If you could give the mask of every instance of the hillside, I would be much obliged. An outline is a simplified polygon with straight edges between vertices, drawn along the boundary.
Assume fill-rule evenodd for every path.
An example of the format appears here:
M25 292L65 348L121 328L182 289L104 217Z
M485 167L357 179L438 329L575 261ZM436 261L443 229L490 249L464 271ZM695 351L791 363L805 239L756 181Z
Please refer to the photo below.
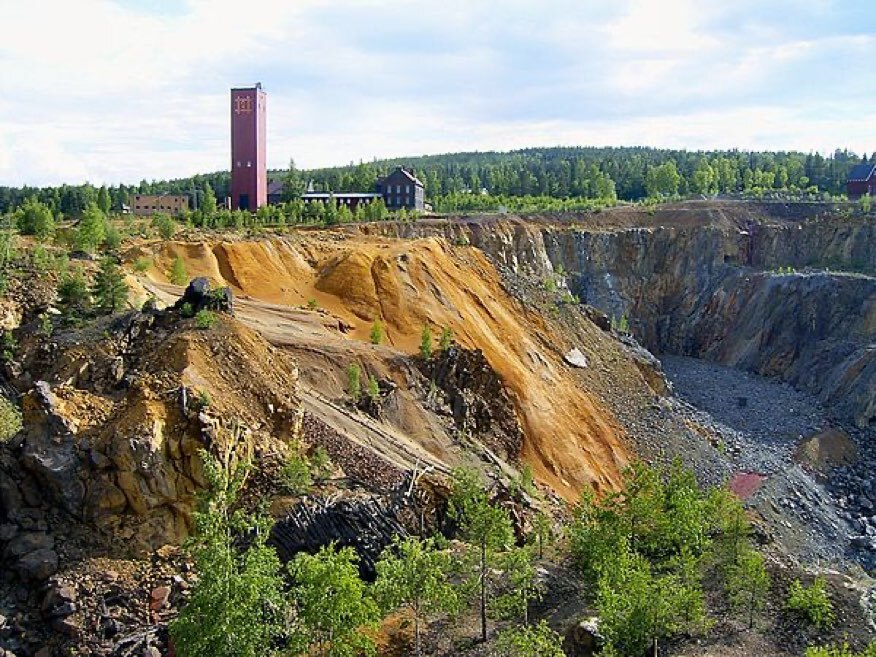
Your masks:
M705 612L715 625L666 638L664 655L802 655L805 646L849 639L857 649L872 638L876 531L873 509L876 300L873 222L863 217L831 216L829 207L703 201L556 216L484 215L266 232L178 230L171 240L130 235L118 250L133 306L122 313L73 316L55 295L58 273L37 270L28 260L12 273L2 308L7 334L3 384L7 399L22 398L24 428L0 445L0 646L17 654L164 654L169 626L198 585L191 554L179 549L192 530L197 497L205 486L203 454L253 463L239 506L248 514L265 511L274 523L269 545L284 562L334 542L355 548L362 578L374 580L376 560L395 535L445 534L452 550L464 550L449 505L451 473L462 465L474 472L496 508L507 514L518 542L544 511L554 531L566 527L583 490L607 501L625 485L623 469L639 460L665 466L677 459L706 487L727 485L741 498L772 582L753 631L741 622L707 564ZM535 561L545 596L528 609L570 642L596 608L573 549L562 539ZM784 608L790 582L825 574L837 621L829 628L810 628ZM429 655L485 655L497 646L473 642L477 613L465 612L455 623L436 615L425 632ZM176 303L186 288L169 283L172 269L234 291L233 313L219 305L210 316ZM328 470L305 492L290 487L284 470L296 455L314 459L326 453ZM405 653L409 630L408 617L390 614L378 633L383 655ZM350 365L358 366L359 398L351 394ZM422 354L423 327L431 329L431 354ZM80 259L89 277L99 263ZM371 340L376 319L381 321L380 340ZM514 623L490 620L492 628L506 629ZM445 328L454 339L439 347Z

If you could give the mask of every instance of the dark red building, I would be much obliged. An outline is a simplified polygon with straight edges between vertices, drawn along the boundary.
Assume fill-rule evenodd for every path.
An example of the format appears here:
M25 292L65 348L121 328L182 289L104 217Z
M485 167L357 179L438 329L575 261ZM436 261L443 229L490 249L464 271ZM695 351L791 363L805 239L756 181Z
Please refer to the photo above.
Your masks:
M847 180L847 194L850 199L854 199L859 198L864 195L876 196L876 164L865 164L856 165L851 171Z
M231 208L253 211L267 203L266 128L266 95L259 82L254 87L242 88L232 88L231 93Z

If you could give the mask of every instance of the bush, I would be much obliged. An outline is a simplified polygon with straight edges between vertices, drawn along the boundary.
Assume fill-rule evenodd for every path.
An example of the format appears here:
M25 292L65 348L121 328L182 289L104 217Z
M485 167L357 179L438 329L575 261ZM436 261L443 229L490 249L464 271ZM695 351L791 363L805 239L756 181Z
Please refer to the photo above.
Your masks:
M296 442L290 445L290 451L280 471L280 478L282 486L290 493L294 495L300 495L309 491L313 484L313 480L311 470L311 465L303 451L300 444Z
M6 442L16 435L23 427L21 412L15 404L3 396L0 396L0 443Z
M510 628L499 633L497 640L497 646L503 655L511 657L564 657L565 654L561 646L561 637L548 626L546 621L542 620L536 625L524 625Z
M423 327L421 336L420 353L421 357L425 360L429 360L431 358L433 350L433 342L431 330L428 324Z
M129 289L119 266L111 257L106 257L101 262L100 269L95 279L95 284L93 292L100 309L112 314L121 309L127 301Z
M177 225L173 218L167 214L163 213L159 213L154 216L152 222L162 239L168 240L172 238L176 230Z
M804 586L798 578L790 585L786 609L798 615L812 625L819 629L827 629L832 625L835 619L832 603L826 589L826 580L822 577L817 577L809 587Z
M120 233L117 228L111 224L107 223L104 240L103 244L109 252L115 252L120 247L122 238Z
M192 318L195 314L194 308L191 303L186 302L181 306L180 311L181 316L185 318Z
M805 657L876 657L876 642L872 642L861 652L854 652L848 644L844 642L843 644L833 646L813 647L806 648Z
M44 240L51 236L55 229L55 224L53 215L49 207L38 201L34 198L30 198L16 211L15 216L17 226L21 233L27 235L35 235L39 240Z
M207 330L213 327L217 320L216 314L211 311L202 308L195 316L195 325L197 329Z
M141 257L136 260L134 264L134 268L136 272L141 273L145 273L151 268L153 263L152 259L145 257Z
M357 405L361 397L361 369L357 363L351 363L347 369L348 383L348 392L352 400Z
M380 319L376 319L373 323L370 332L370 342L375 345L380 345L384 338L384 328L383 324Z
M92 203L86 208L80 221L73 240L75 248L88 253L92 253L103 243L106 236L107 224L106 217L96 205Z
M447 326L442 328L439 343L439 348L441 351L445 351L450 348L453 342L453 333L451 328Z
M172 263L172 267L169 278L171 283L175 285L182 286L186 285L188 281L188 275L185 263L181 257L177 256Z
M307 302L307 308L312 311L314 311L319 309L319 305L316 299L314 298L310 298Z
M59 284L58 289L59 302L62 307L69 312L76 312L86 310L90 303L90 296L88 284L82 270L77 268L63 275Z

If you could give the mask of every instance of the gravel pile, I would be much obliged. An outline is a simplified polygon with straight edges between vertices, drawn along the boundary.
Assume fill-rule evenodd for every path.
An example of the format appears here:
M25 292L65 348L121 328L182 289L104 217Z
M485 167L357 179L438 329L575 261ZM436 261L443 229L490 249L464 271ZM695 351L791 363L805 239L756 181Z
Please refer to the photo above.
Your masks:
M818 400L786 384L707 361L677 356L664 356L660 359L676 394L669 401L674 411L712 438L735 472L750 472L766 475L765 484L747 501L764 519L774 537L809 565L829 566L848 560L855 561L869 571L876 569L876 481L872 474L876 458L876 435L836 423ZM795 462L792 455L801 440L830 427L842 428L858 447L859 459L852 465L832 469L826 482L820 483L814 473Z

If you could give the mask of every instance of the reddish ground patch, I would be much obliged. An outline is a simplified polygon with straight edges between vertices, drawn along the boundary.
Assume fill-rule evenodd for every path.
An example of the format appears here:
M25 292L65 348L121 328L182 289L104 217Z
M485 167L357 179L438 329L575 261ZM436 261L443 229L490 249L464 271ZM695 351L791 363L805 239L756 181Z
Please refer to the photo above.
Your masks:
M767 477L756 473L741 472L735 474L730 481L730 490L741 499L746 499L752 495L760 486Z

